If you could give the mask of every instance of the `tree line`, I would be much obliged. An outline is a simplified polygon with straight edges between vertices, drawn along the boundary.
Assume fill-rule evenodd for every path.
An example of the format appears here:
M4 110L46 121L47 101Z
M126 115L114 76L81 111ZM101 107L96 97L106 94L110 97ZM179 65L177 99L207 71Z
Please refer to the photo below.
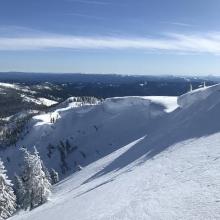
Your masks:
M49 172L43 162L40 158L39 153L35 147L33 153L29 152L27 149L23 148L22 149L24 157L24 165L22 170L21 175L15 175L14 180L14 185L9 179L6 173L7 172L2 160L0 158L0 220L3 220L13 215L18 209L31 210L46 202L51 194L51 185L57 183L59 179L58 173L52 168Z

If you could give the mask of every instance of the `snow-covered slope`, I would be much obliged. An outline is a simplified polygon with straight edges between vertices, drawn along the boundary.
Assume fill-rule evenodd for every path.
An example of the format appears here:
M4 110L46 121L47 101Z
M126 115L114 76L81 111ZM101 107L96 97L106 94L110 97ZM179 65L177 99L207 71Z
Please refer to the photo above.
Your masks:
M194 91L179 97L177 101L180 106L175 109L175 98L151 97L129 97L108 99L104 102L97 105L74 108L70 107L55 110L52 114L56 114L57 121L51 125L48 114L34 117L30 125L31 131L24 141L18 144L30 146L35 144L49 167L54 166L59 169L55 160L60 160L56 151L50 160L45 156L45 145L51 140L55 146L63 136L63 141L67 138L73 146L75 144L79 147L66 159L69 165L76 161L84 166L83 170L69 176L54 187L52 197L48 203L30 212L21 212L12 219L68 219L79 220L141 219L220 219L220 213L220 149L219 145L220 137L220 125L219 121L220 105L220 85ZM7 151L8 156L13 158L15 150ZM74 166L69 170L64 176L70 174ZM83 152L85 157L79 152Z
M52 94L57 92L57 91L56 87L52 92L51 90L49 94L47 91L47 84L43 90L36 88L35 89L35 85L27 85L19 83L14 84L10 83L4 83L0 82L0 119L12 116L26 110L44 110L53 105L57 104L57 100L59 100L59 98L54 98Z
M215 94L219 92L220 92L220 87L218 83L217 85L216 85L209 87L204 87L194 90L183 95L178 98L178 105L183 108L189 107L188 106L196 103L206 99L211 95Z
M142 97L124 97L122 98L113 98L107 99L102 103L98 103L94 105L89 105L79 106L74 102L65 103L53 111L46 114L36 116L30 121L29 128L29 132L23 140L21 140L16 144L17 148L11 147L1 155L8 165L9 175L13 175L16 169L21 164L20 151L18 146L23 147L32 148L36 146L40 153L41 157L49 168L55 168L63 177L75 171L78 165L84 166L143 136L152 132L161 118L167 117L169 109L167 105L172 102L172 108L176 98L166 96L165 100L157 98L157 101L152 101L152 98ZM68 143L69 149L64 149L66 155L64 160L61 150ZM10 161L17 161L11 165L7 158L10 158ZM54 123L51 123L51 119L54 119Z
M131 163L124 167L122 159L131 151L141 144L143 147L143 139L140 139L126 146L104 158L92 164L61 182L54 187L53 195L48 203L30 212L21 212L12 219L29 219L34 220L49 219L58 220L62 219L67 220L111 220L109 219L131 220L162 219L160 220L183 219L189 220L194 219L200 220L203 219L220 219L220 213L219 205L220 201L220 176L219 172L220 162L220 150L218 146L220 134L215 134L206 138L192 139L174 145L167 150L160 154L147 160L143 157ZM111 170L107 169L113 165Z

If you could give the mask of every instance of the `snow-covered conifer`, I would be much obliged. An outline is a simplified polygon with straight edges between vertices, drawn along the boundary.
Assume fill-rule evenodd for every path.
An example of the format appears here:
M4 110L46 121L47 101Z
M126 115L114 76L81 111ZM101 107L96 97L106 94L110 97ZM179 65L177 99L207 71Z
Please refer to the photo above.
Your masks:
M52 179L51 181L51 177L50 173L47 168L44 164L42 160L41 163L42 161L42 169L44 172L46 177L51 184Z
M14 183L14 190L16 195L17 201L17 205L19 208L23 208L24 204L24 200L26 192L22 178L16 174L15 176Z
M28 151L25 149L23 149L24 153L24 169L23 176L24 184L26 192L24 200L24 208L26 209L28 208L33 209L33 208L42 204L47 201L48 198L51 192L50 190L51 186L51 185L46 176L43 170L42 166L42 162L39 155L37 149L36 151L36 147L33 155Z
M11 182L6 174L6 171L3 163L0 158L0 220L5 219L11 216L16 210L16 197L13 191Z
M59 182L59 176L58 172L57 172L52 168L50 172L51 179L51 183L53 184L57 184L55 183Z

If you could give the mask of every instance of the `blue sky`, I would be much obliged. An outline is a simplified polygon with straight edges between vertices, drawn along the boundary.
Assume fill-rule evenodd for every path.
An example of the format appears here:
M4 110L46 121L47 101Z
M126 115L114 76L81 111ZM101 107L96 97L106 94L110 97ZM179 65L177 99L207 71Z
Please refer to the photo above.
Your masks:
M220 0L214 0L18 0L0 0L0 71L54 72L110 73L134 74L220 74Z

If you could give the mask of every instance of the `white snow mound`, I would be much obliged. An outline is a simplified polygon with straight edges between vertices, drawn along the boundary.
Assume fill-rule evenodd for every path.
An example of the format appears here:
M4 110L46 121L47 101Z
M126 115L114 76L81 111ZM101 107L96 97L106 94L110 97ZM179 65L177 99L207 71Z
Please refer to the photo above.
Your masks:
M220 84L218 84L213 86L200 88L189 92L178 97L177 101L178 105L182 108L185 108L191 105L206 99L207 98L211 95L215 93L220 93Z

